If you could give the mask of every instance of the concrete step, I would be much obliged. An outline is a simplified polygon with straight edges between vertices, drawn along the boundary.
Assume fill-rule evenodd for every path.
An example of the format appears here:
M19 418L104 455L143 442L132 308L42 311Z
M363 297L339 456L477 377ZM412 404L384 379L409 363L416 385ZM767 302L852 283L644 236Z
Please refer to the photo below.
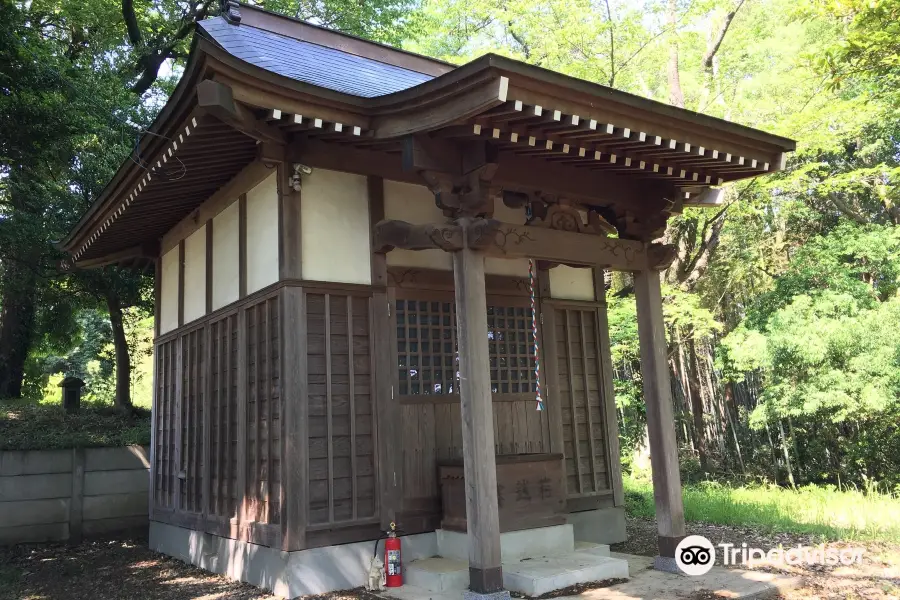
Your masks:
M625 579L629 578L628 562L622 559L605 557L583 552L575 552L570 554L552 557L527 559L516 561L503 562L503 574L504 586L507 590L519 592L528 596L537 596L581 583L611 579Z
M462 600L463 596L463 592L459 590L455 590L442 592L433 592L421 587L405 584L398 588L391 588L377 595L383 598L387 598L397 600Z
M575 541L575 553L585 553L603 557L610 557L610 546L606 544L599 544L591 542L579 541Z
M406 565L404 577L404 586L409 585L432 592L444 592L454 590L466 590L469 585L469 573L467 561L437 557L415 560Z
M575 543L573 526L569 524L555 526L507 532L500 534L501 558L502 562L531 558L569 554L575 551ZM468 538L466 533L442 529L436 530L439 556L468 562Z

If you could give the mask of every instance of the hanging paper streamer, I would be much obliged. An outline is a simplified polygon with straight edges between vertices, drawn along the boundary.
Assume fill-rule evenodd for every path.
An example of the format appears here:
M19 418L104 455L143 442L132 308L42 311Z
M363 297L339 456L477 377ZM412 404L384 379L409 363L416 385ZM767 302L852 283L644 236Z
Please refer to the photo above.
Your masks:
M530 258L529 267L530 301L531 305L533 342L535 365L536 399L536 411L542 411L544 406L541 389L540 366L540 360L538 338L538 332L536 306L536 284L535 261Z

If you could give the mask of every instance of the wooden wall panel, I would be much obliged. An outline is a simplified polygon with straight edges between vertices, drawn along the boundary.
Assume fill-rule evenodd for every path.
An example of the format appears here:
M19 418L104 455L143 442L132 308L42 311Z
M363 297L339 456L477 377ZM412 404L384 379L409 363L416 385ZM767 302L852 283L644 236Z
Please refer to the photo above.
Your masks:
M372 372L371 306L369 297L342 292L306 294L307 338L309 462L309 523L311 527L353 523L378 518L375 447L375 417L373 408L374 378Z
M206 390L205 330L201 328L192 330L181 336L182 371L181 376L181 397L179 405L181 434L180 439L180 460L178 476L181 509L193 513L200 513L203 509L203 467L204 433L203 429L205 396Z
M445 397L404 397L401 401L401 432L400 440L403 450L404 495L408 509L417 510L437 505L440 494L437 477L437 464L440 460L462 458L461 419L459 399L456 395ZM493 405L493 419L495 434L495 449L497 455L529 454L550 452L549 425L545 412L536 412L534 396L526 394L495 394Z
M282 429L281 423L282 407L280 392L280 330L277 297L269 297L244 309L247 326L246 345L247 367L246 388L246 487L244 495L245 516L248 521L270 524L280 523L281 508L280 504Z
M238 461L237 456L238 434L237 383L237 315L232 313L210 324L211 346L209 375L211 379L210 418L210 495L209 514L229 518L236 516L237 496L237 477Z
M175 355L177 341L173 340L157 345L155 354L156 364L156 378L155 403L156 401L154 444L154 459L156 463L154 487L154 502L157 507L168 508L173 507L175 484L177 473L175 458L175 390L176 366Z
M554 307L554 319L556 347L555 358L557 362L559 394L549 400L558 402L561 416L567 487L569 498L608 494L611 488L608 471L604 396L600 356L597 308Z
M452 290L407 288L398 290L393 322L398 334L398 373L397 386L401 411L399 443L402 447L404 510L407 514L439 511L440 493L437 472L437 461L462 457L461 420L459 398L454 389L456 352L454 299ZM536 412L530 310L528 297L494 294L488 300L489 357L493 398L493 419L496 454L503 455L551 452L548 412Z
M245 300L232 309L217 312L156 342L156 394L154 506L151 519L277 548L281 543L283 425L281 389L281 317L279 313L278 288Z

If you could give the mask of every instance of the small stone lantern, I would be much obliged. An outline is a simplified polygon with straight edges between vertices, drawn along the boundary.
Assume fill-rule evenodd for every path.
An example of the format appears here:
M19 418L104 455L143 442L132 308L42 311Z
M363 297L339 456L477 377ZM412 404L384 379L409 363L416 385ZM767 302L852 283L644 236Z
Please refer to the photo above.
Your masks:
M84 381L77 377L70 376L63 379L58 386L62 388L62 403L64 408L67 413L72 414L76 413L80 410L81 390L86 385Z

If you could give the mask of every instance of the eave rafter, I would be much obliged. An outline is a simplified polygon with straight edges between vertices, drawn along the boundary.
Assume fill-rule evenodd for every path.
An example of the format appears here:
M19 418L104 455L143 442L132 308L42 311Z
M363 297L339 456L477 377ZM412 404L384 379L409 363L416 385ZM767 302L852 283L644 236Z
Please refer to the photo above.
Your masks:
M782 167L783 152L739 148L744 153L735 153L730 145L721 148L709 147L663 135L670 132L661 127L658 132L636 130L624 123L604 121L518 99L510 99L502 104L464 123L435 134L450 137L487 137L516 153L535 156L585 169L618 172L652 178L660 178L687 185L720 185L731 180L769 173ZM592 110L585 106L585 112L589 114Z
M116 253L140 233L148 238L157 231L138 231L150 214L175 215L203 196L214 182L192 179L175 184L166 180L164 165L178 156L185 138L198 130L212 141L192 145L182 157L195 173L220 173L223 177L250 161L284 156L282 149L343 170L352 162L360 172L378 170L378 175L410 180L410 172L400 168L406 141L413 137L455 143L479 143L496 155L492 176L452 187L483 188L554 193L614 211L619 229L641 239L649 239L665 225L665 216L685 205L711 205L722 198L709 193L710 187L783 169L785 153L793 149L793 141L699 115L563 76L544 72L502 57L488 56L409 89L375 98L353 96L289 79L241 61L202 40L174 102L170 102L154 132L146 151L154 153L152 164L124 165L110 189L65 243L75 260L91 260ZM129 217L100 243L96 240L129 209ZM369 156L364 166L347 155ZM163 228L168 222L161 215L153 224ZM432 176L430 187L447 186ZM131 209L139 194L145 201Z
M73 260L77 262L100 236L104 232L126 213L125 212L157 175L157 171L163 168L171 160L179 160L178 155L179 149L198 127L199 112L195 112L190 115L185 125L170 137L170 141L163 149L155 161L151 163L149 167L127 195L122 196L120 202L109 211L107 216L103 221L86 240L79 245L72 255Z

